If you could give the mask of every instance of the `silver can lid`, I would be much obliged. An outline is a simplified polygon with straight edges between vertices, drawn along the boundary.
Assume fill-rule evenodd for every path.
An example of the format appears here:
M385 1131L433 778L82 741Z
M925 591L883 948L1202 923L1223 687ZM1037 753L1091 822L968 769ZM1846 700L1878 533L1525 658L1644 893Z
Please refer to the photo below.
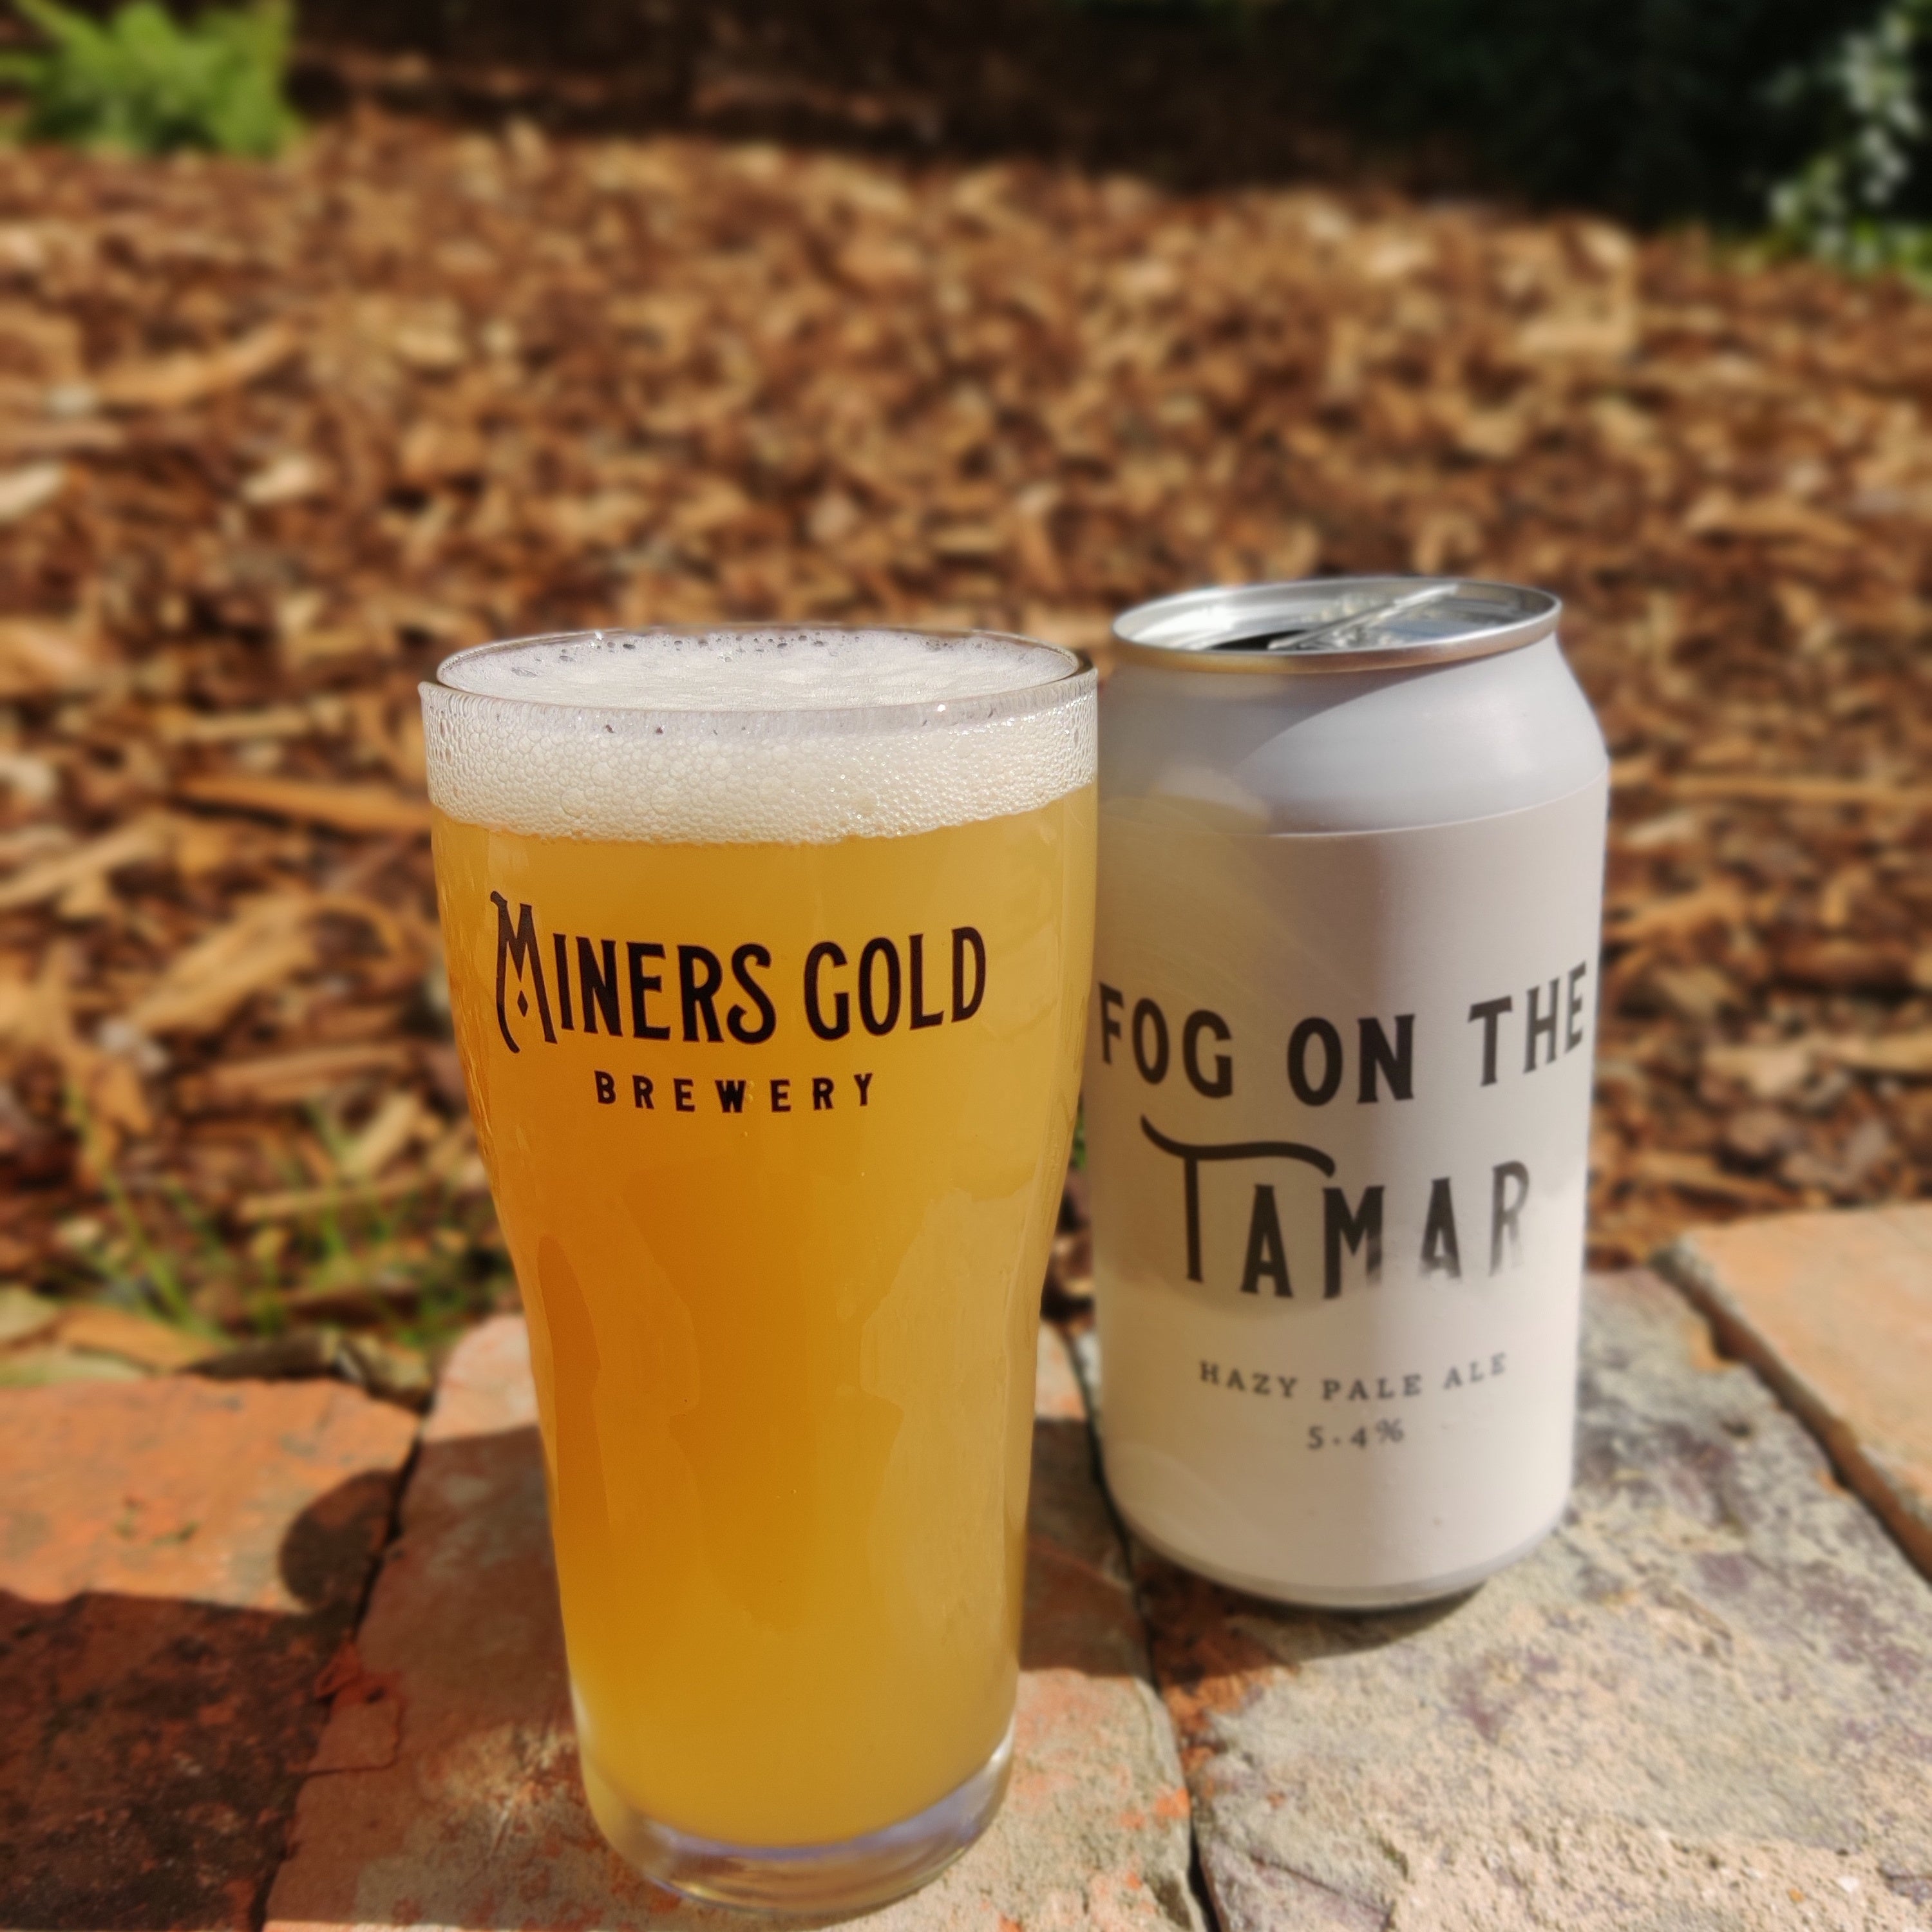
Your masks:
M1507 652L1539 641L1556 630L1562 602L1549 592L1504 583L1456 578L1388 576L1326 578L1196 590L1137 605L1117 618L1112 629L1129 656L1203 669L1292 672L1362 672L1429 665Z

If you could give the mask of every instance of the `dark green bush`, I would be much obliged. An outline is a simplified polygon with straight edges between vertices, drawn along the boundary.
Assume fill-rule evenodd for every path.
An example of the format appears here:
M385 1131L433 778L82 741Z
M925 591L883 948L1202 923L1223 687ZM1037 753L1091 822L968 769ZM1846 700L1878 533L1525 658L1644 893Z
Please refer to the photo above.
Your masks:
M275 153L299 125L282 94L292 26L287 0L267 0L246 11L211 8L184 25L153 0L131 0L104 23L47 0L14 0L19 11L46 37L44 48L0 56L0 79L22 88L27 101L19 130L28 138L154 154L190 148L246 156Z
M1850 262L1925 256L1919 220L1932 214L1932 173L1925 149L1932 92L1932 0L1064 0L1080 11L1126 23L1192 14L1201 34L1244 38L1255 64L1294 61L1312 114L1329 128L1368 137L1396 153L1435 154L1442 178L1468 178L1542 202L1604 207L1647 224L1694 217L1732 229L1760 230L1768 219L1780 239Z
M1763 222L1773 186L1801 170L1828 136L1820 100L1802 80L1828 61L1835 46L1880 10L1871 0L1294 0L1316 15L1346 119L1396 142L1433 131L1454 136L1490 174L1540 200L1606 206L1645 223L1692 217L1754 227Z
M1784 77L1778 91L1822 130L1802 166L1778 183L1769 199L1774 238L1784 244L1853 268L1899 267L1923 280L1932 271L1932 168L1928 167L1928 99L1932 98L1928 44L1932 43L1932 0L1887 0L1875 19L1838 40L1820 61Z

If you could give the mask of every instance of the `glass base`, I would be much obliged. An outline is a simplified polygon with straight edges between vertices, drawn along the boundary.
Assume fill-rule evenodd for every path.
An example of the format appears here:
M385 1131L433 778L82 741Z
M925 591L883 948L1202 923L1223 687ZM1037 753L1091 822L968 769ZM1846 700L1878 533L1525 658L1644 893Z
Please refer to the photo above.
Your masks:
M692 1835L638 1811L584 1760L581 1768L590 1805L602 1831L619 1853L654 1882L697 1901L787 1915L854 1912L884 1905L916 1888L937 1875L968 1848L990 1824L1006 1792L1011 1765L1014 1732L1012 1724L986 1764L958 1786L920 1814L872 1833L842 1841L770 1847L740 1845Z

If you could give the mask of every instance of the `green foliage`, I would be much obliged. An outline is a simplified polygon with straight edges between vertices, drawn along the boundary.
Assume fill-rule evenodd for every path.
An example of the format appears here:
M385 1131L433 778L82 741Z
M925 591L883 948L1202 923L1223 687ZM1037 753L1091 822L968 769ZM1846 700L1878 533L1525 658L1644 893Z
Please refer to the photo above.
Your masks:
M1447 152L1495 186L1542 202L1603 207L1645 224L1696 218L1735 232L1769 232L1772 246L1859 269L1890 266L1932 282L1932 0L1569 0L1558 7L1546 0L1068 0L1121 18L1180 10L1253 29L1254 58L1298 60L1315 111L1400 153Z
M101 1300L157 1318L182 1332L213 1343L278 1336L295 1326L314 1327L320 1317L408 1349L436 1349L484 1315L513 1302L515 1292L487 1197L453 1197L435 1185L394 1201L362 1195L339 1172L347 1142L338 1119L317 1108L310 1124L338 1171L334 1184L317 1191L306 1168L291 1166L282 1177L298 1196L316 1196L285 1221L268 1223L245 1241L233 1239L178 1184L135 1196L117 1168L109 1143L77 1086L65 1094L66 1112L105 1198L106 1217L77 1216L60 1232L68 1262L35 1285L58 1296Z
M1845 34L1816 62L1779 76L1771 90L1773 102L1808 109L1825 132L1804 164L1773 188L1768 203L1774 238L1783 246L1858 270L1895 266L1923 279L1932 272L1932 228L1922 220L1903 218L1923 162L1927 126L1923 60L1932 32L1932 0L1890 0L1874 20Z
M1646 224L1698 218L1732 230L1760 229L1774 191L1781 233L1855 226L1894 186L1897 154L1917 140L1914 66L1927 0L1066 0L1125 22L1156 13L1192 12L1204 27L1234 22L1246 30L1244 59L1293 64L1309 116L1405 155L1432 154L1496 188L1542 202L1596 206Z
M1771 187L1802 167L1821 138L1814 101L1777 88L1780 76L1816 66L1845 35L1868 23L1877 0L1296 0L1316 30L1345 118L1399 146L1447 134L1496 181L1538 200L1604 207L1644 224L1697 218L1733 227L1760 225Z
M289 0L265 0L247 10L210 8L188 23L178 22L155 0L130 0L104 24L49 0L14 0L20 13L46 37L45 48L0 57L0 79L20 85L28 98L20 130L28 138L154 154L189 148L250 157L274 154L300 125L281 92L292 24Z

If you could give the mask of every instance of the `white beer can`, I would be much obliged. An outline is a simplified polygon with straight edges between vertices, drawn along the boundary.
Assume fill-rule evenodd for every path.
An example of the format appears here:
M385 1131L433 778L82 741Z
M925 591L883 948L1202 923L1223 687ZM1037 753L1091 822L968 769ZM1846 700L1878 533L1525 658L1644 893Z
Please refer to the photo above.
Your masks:
M1099 914L1084 1092L1101 1367L1101 1435L1108 1484L1125 1520L1154 1549L1214 1579L1267 1597L1316 1606L1363 1608L1422 1600L1462 1588L1530 1550L1561 1515L1570 1480L1608 764L1600 730L1558 648L1556 597L1498 583L1391 578L1340 579L1196 591L1136 608L1118 621L1118 664L1101 697Z

